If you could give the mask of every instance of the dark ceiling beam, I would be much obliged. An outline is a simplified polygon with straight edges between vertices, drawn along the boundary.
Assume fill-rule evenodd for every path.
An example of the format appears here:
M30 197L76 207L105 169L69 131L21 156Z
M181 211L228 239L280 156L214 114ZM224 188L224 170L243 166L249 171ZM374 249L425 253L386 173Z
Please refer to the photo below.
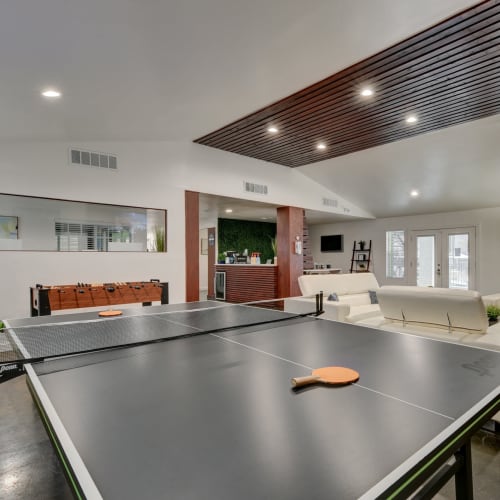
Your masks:
M353 152L498 113L496 101L500 87L500 0L488 0L473 7L317 83L194 141L201 144L287 166L296 167ZM363 100L359 97L360 84L372 85L376 93L371 99ZM420 117L420 122L410 127L404 123L405 115L412 112ZM281 130L276 136L269 135L266 129L271 123ZM319 140L327 143L327 150L319 151L314 149Z

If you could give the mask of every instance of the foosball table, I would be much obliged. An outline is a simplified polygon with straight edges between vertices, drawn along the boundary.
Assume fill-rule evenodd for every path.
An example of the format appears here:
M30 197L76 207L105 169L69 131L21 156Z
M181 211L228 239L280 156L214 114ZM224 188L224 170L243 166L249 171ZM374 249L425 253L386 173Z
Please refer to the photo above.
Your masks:
M80 283L69 285L46 285L38 284L34 287L30 287L30 302L31 316L41 316L50 315L53 311L71 309L139 303L146 307L157 301L167 305L169 301L168 282L161 282L155 278L148 281L101 283Z

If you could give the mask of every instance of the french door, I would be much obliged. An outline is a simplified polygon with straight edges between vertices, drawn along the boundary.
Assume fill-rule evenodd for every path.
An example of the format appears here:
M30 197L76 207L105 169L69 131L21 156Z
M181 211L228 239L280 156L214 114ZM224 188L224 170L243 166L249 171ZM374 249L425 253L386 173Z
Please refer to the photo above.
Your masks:
M462 228L410 231L409 252L409 283L420 286L468 289L475 289L475 227Z

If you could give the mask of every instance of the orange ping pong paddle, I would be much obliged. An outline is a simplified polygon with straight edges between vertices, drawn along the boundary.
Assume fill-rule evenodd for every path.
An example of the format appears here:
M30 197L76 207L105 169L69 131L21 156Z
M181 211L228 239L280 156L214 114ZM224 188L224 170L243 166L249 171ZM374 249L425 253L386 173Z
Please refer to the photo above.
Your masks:
M102 317L110 317L117 316L122 314L122 311L120 310L106 310L105 311L101 311L98 315Z
M345 385L357 381L359 378L359 374L357 371L344 367L333 366L331 367L326 367L315 369L312 372L311 376L298 377L292 378L291 382L293 387L297 388L312 384L321 383L331 385Z

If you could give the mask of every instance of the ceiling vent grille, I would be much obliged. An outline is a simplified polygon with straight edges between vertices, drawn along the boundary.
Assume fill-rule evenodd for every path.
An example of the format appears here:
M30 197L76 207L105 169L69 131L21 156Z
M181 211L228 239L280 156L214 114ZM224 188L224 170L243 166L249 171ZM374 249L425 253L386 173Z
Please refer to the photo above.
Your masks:
M95 152L72 148L70 150L70 164L76 165L96 167L114 170L117 170L117 156L112 154Z
M244 181L244 191L246 192L258 194L267 195L268 193L268 187L267 185L263 185L252 183L253 182Z
M335 208L338 207L338 200L334 199L323 198L322 201L324 206L333 207Z

